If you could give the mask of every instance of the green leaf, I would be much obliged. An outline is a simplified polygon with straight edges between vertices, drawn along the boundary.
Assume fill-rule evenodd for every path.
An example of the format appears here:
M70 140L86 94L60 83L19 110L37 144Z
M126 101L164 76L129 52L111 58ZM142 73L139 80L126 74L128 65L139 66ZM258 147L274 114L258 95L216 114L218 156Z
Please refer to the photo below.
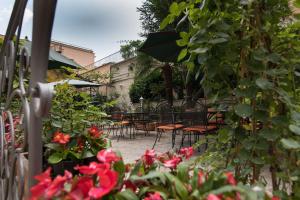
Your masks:
M147 174L143 176L141 176L133 175L129 178L134 181L141 180L146 180L150 179L159 178L162 182L164 185L165 181L166 181L163 173L158 171L152 171Z
M227 39L225 38L215 38L217 39L213 39L208 42L208 43L213 44L223 43L227 41Z
M202 47L204 48L200 47L196 49L191 51L192 53L201 54L205 53L209 50L208 49L207 47Z
M142 162L140 159L134 166L130 174L130 176L134 176L138 174L142 166Z
M44 146L50 149L58 151L59 150L63 150L63 148L60 144L54 143L47 143L49 144L45 144Z
M278 132L274 131L276 130L267 129L263 129L259 132L259 136L261 136L267 140L270 141L275 141L279 136Z
M83 158L89 158L95 156L92 152L87 150L88 151L84 151L83 156Z
M266 79L262 78L260 78L256 80L256 85L262 89L264 90L273 88L273 84Z
M226 143L231 139L232 135L232 130L231 130L227 128L222 128L224 129L220 129L218 132L218 141L221 143Z
M55 164L61 162L63 158L63 154L61 153L56 152L56 153L51 154L49 158L48 157L48 162L51 164Z
M186 56L188 51L187 52L187 48L183 49L182 49L178 57L178 61L180 61Z
M253 111L252 110L251 106L247 104L240 104L234 107L234 109L236 114L241 117L247 117L251 116Z
M175 2L174 1L171 5L169 10L170 12L171 13L175 15L177 15L178 11L179 13L179 8L177 3Z
M300 127L292 124L290 125L289 126L290 131L291 131L296 134L299 135L300 135Z
M189 177L188 171L189 167L190 166L186 163L182 163L184 162L180 163L177 167L177 171L178 173L177 175L179 179L183 182L186 182L187 183L189 179L188 177Z
M51 125L54 127L58 128L62 128L62 124L61 121L52 121Z
M126 190L121 192L120 192L115 195L115 198L118 200L139 200L138 196L133 192L130 190Z
M165 175L170 182L170 183L174 185L176 192L180 197L180 199L187 199L188 195L188 192L185 186L184 185L178 178L173 175L169 173L165 173Z
M300 113L295 111L292 111L291 114L292 119L297 122L300 122Z
M265 164L265 162L262 158L258 157L254 158L251 159L251 160L254 164L261 165Z
M119 176L122 177L124 175L125 171L125 166L123 160L122 160L120 161L119 161L115 163L114 163L113 167L116 172L118 172Z
M167 28L165 27L173 21L170 16L171 15L168 16L165 18L164 19L161 23L160 26L160 30L165 29L163 28Z
M299 149L300 147L300 143L297 141L293 139L289 138L287 139L281 139L281 143L283 144L284 148L289 149Z

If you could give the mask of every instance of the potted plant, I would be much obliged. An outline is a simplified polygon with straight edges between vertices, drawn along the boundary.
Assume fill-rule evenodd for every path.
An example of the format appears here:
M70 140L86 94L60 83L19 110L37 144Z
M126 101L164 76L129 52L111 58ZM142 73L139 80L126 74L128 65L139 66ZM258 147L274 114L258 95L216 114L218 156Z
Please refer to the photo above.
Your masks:
M84 164L89 162L95 160L95 156L97 152L105 148L110 145L107 138L103 131L94 125L93 125L82 134L74 134L64 133L59 130L53 133L51 140L47 140L51 142L49 142L44 145L46 147L45 152L45 158L47 158L47 162L45 162L45 167L52 166L54 174L63 174L65 168L69 170L69 171L74 172L73 167L79 164Z
M73 167L78 164L82 164L94 159L97 152L105 148L110 145L110 143L103 131L97 127L105 122L105 115L104 111L106 104L101 107L92 105L92 99L87 93L78 91L73 87L67 84L62 84L55 87L56 94L53 103L49 119L45 120L44 131L44 135L43 139L44 143L45 167L52 165L54 174L62 174L64 168L74 172Z

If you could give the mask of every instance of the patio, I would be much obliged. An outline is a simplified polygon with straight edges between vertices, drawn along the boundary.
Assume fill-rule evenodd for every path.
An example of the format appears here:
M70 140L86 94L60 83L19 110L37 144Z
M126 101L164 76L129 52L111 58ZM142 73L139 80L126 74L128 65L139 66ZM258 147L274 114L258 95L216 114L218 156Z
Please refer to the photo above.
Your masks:
M123 138L118 141L118 137L110 135L109 138L111 139L112 143L112 149L121 152L125 163L132 163L141 158L141 157L145 152L146 150L151 149L156 136L156 132L154 131L150 131L148 135L146 137L144 131L139 131L137 134L135 139L130 139L128 134L125 138ZM165 133L167 134L163 134L160 140L155 147L155 151L159 154L164 153L170 151L178 151L181 144L181 133L178 134L176 138L175 147L176 148L172 149L172 144L171 133ZM194 156L200 155L203 150L204 150L204 146L202 146L200 151L195 153ZM190 145L188 143L187 141L184 143L186 147Z
M195 1L143 0L134 10L138 11L142 30L136 40L120 40L119 51L94 62L95 54L92 49L65 42L51 41L52 30L55 25L54 17L57 10L57 0L16 0L14 4L7 2L11 14L7 24L5 35L0 34L0 200L81 200L85 199L136 200L300 200L300 27L299 0L239 1L199 0ZM76 3L81 3L76 14L90 14L79 19L58 16L58 20L69 20L83 23L78 26L83 32L91 31L88 38L73 30L67 39L75 35L76 40L104 49L106 54L112 50L96 42L119 34L119 40L127 35L118 28L134 29L124 22L106 38L94 33L89 27L90 23L99 21L104 34L107 28L102 27L102 22L112 25L123 20L123 16L113 23L98 15L118 11L113 16L114 20L123 10L127 18L129 12L125 7L134 1L120 1L104 12L99 11L112 1L89 3L78 0L68 4L70 13L76 10ZM32 28L28 37L22 38L27 29L28 7L32 9Z

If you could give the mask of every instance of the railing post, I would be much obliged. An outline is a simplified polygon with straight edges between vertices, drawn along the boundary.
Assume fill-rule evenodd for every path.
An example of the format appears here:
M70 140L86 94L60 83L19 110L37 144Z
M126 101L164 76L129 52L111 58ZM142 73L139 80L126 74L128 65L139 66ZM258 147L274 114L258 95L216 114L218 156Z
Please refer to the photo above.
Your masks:
M48 66L48 62L49 50L50 42L55 10L57 1L55 0L34 0L33 5L33 19L32 42L31 65L31 69L30 86L33 97L38 96L42 98L37 90L34 89L38 83L42 83L45 82ZM29 134L28 138L29 142L29 183L28 188L35 184L34 176L42 171L42 159L43 155L42 140L42 121L41 116L37 114L36 110L40 107L39 103L34 97L30 103L30 117Z

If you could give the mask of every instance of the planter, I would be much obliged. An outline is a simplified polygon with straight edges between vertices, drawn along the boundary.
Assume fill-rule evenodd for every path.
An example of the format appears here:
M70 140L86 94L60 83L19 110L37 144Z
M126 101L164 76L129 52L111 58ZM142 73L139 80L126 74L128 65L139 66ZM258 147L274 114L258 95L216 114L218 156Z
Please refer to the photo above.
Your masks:
M98 162L98 160L96 156L92 156L94 157L91 157L83 159L83 160L82 164L85 165L89 165L90 162Z
M56 177L58 175L62 175L62 176L64 175L64 171L67 170L73 174L76 174L77 171L73 168L76 166L81 164L80 161L64 160L56 164L49 164L48 166L52 168L52 177Z
M78 174L78 171L73 168L77 166L78 165L87 165L91 162L96 162L98 161L96 157L95 155L94 157L86 158L82 160L64 160L56 164L52 164L46 163L48 164L44 165L44 170L51 166L52 170L52 176L53 178L57 176L58 175L64 175L64 171L67 170L73 174Z

